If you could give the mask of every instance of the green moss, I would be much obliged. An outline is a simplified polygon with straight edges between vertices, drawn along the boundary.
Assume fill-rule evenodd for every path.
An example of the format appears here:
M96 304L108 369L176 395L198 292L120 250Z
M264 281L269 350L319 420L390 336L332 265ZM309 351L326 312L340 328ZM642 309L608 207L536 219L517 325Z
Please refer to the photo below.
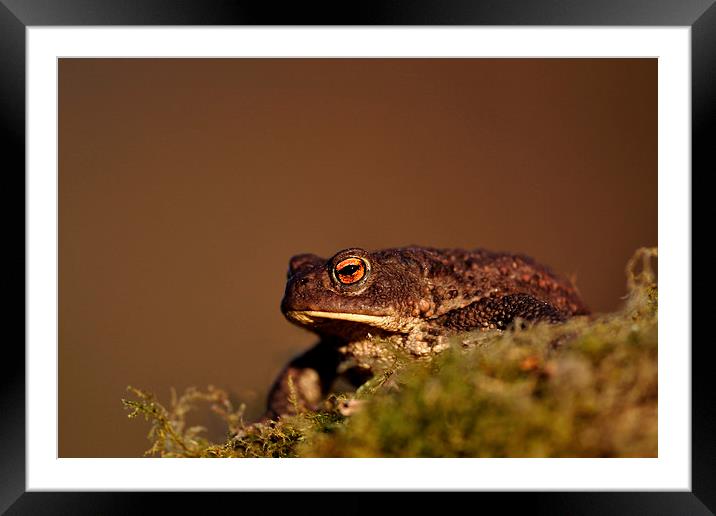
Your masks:
M132 418L142 414L151 424L149 438L153 445L146 453L166 457L611 457L651 457L657 455L657 287L651 266L656 249L640 249L626 267L629 292L623 311L589 318L576 318L561 325L537 324L504 332L474 332L453 337L451 348L430 362L401 360L354 394L362 403L356 412L345 418L347 396L332 396L320 412L304 412L295 416L249 425L241 420L242 409L233 409L225 392L211 387L205 394L192 388L165 408L149 394L133 388L137 401L123 400ZM186 428L185 414L200 402L209 403L226 422L229 436L224 444L214 444L201 437L201 427Z

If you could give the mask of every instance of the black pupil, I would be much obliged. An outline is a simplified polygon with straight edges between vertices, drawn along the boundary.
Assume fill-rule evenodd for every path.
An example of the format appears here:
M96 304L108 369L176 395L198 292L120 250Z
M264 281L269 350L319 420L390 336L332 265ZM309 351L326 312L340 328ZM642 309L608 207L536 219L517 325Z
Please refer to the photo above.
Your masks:
M347 265L343 267L338 271L339 275L344 276L349 276L353 274L359 270L360 266L359 265L351 264L352 265Z

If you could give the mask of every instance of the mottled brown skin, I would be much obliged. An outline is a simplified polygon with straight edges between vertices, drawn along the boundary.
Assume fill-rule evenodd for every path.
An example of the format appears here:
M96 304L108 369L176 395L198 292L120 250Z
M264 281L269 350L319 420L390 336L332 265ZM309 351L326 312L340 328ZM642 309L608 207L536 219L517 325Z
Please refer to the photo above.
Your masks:
M321 340L315 347L291 361L278 377L269 395L267 418L294 412L296 405L315 409L340 375L356 386L367 380L377 366L392 360L392 355L370 337L383 337L417 358L431 356L445 349L447 336L472 330L504 330L515 320L561 322L572 316L590 313L574 286L527 256L492 252L486 250L438 249L415 246L372 251L355 248L343 250L327 260L311 254L297 255L290 260L287 285L281 307L283 313L291 321L318 334ZM341 275L335 266L346 263L361 263L365 265L364 273L350 269L351 274ZM360 279L350 284L343 284L341 278L354 281L356 277ZM296 399L290 401L292 391Z

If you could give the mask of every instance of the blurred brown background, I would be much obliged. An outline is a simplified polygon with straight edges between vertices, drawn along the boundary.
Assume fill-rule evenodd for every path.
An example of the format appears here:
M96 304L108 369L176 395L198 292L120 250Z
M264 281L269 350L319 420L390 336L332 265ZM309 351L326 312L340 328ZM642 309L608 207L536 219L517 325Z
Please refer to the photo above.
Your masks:
M128 384L148 389L167 402L171 387L218 385L249 404L249 416L259 414L272 378L290 357L313 344L314 337L285 321L279 310L289 256L310 251L327 256L349 245L376 248L415 244L450 247L478 247L525 252L565 274L575 273L583 295L595 311L617 309L625 292L624 264L637 247L657 244L657 61L653 59L217 59L61 59L59 69L59 452L62 457L139 457L148 446L146 422L128 420L120 402ZM214 438L222 439L219 423L210 429Z

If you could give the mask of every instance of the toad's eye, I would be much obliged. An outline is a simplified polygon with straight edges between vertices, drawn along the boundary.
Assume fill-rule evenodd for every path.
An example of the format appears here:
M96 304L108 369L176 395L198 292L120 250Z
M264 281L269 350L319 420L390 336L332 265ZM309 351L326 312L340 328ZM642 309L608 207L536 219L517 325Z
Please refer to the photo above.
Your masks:
M364 261L358 258L347 258L340 261L334 268L336 278L343 284L353 284L361 280L366 275L366 265Z

